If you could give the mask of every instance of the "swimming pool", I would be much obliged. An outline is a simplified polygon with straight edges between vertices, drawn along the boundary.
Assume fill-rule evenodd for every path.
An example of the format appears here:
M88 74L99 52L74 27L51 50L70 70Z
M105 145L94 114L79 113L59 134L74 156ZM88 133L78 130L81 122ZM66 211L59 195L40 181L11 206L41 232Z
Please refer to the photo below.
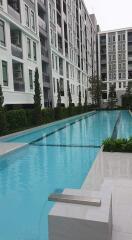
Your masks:
M0 235L0 239L5 240L48 240L48 213L53 205L47 201L48 195L56 190L59 191L65 188L80 188L93 163L96 156L104 139L111 136L120 113L117 111L108 112L104 111L89 116L85 115L78 119L77 118L74 122L70 120L65 122L35 131L19 137L19 136L6 139L6 141L21 142L30 143L25 147L0 158ZM122 112L118 123L118 127L121 125L117 134L123 134L123 125L129 124L128 131L132 125L132 119L128 112ZM127 132L127 135L132 133Z

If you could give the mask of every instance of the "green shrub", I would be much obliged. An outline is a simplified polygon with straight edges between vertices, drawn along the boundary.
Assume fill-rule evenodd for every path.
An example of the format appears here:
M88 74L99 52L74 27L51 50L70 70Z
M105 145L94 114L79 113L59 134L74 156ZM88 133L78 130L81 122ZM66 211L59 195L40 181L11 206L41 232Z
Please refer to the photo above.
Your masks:
M26 114L27 122L27 126L30 126L28 127L33 126L34 122L34 118L33 113L34 115L34 110L32 109L27 109L25 110Z
M19 109L21 110L12 110L7 112L6 114L8 127L10 130L17 129L24 127L26 127L28 125L27 122L27 118L26 113L24 109Z
M6 114L4 110L1 110L0 113L0 132L1 134L5 131L7 130L7 125Z
M132 138L126 139L115 139L110 138L106 139L103 143L104 147L104 151L107 152L132 152Z
M45 123L49 123L54 121L55 119L54 110L50 108L49 109L47 108L48 109L43 109L42 112L42 122Z

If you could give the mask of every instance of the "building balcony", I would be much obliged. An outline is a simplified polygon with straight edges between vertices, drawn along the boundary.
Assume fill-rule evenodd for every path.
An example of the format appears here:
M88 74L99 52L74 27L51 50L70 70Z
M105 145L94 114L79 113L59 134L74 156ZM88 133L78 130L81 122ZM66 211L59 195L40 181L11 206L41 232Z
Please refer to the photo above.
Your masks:
M42 73L43 77L43 82L51 83L50 82L50 78L48 73L43 73L45 72Z
M132 52L132 45L128 45L128 52Z
M101 72L103 73L107 73L107 68L101 68Z
M45 21L41 18L38 16L38 19L39 29L42 34L47 35L47 25Z
M15 79L14 82L14 91L26 92L25 91L25 85L23 79Z
M17 46L13 44L11 44L12 55L18 58L21 58L22 60L23 56L22 48Z
M106 64L106 59L101 59L101 64Z
M128 61L132 61L132 56L128 56Z
M9 5L8 6L8 14L12 16L16 21L20 23L21 22L21 18L20 13L13 8Z
M42 46L41 44L41 50L42 60L44 60L48 61L49 60L48 57L49 59L49 54L47 48Z
M128 71L131 71L132 69L132 64L129 64L128 67Z
M41 8L46 11L46 0L38 0L38 3Z

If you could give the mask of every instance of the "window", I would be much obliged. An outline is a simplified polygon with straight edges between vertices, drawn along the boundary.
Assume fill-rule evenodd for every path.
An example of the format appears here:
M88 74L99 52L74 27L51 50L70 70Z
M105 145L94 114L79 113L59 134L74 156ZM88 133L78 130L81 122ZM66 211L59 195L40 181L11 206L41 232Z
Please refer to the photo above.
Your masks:
M25 18L26 24L29 28L29 9L27 5L25 5Z
M123 41L125 41L125 34L123 34Z
M8 86L8 76L7 63L6 61L2 61L2 65L3 77L3 86Z
M53 78L53 81L54 93L56 92L56 87L55 82L55 78Z
M121 82L119 82L119 88L121 88Z
M30 90L34 89L33 88L33 81L32 70L29 70L29 78Z
M113 42L115 42L115 36L113 36Z
M121 73L119 73L119 79L123 78L122 77Z
M29 38L27 38L27 46L28 54L28 58L31 58L31 42Z
M5 46L5 26L3 21L1 19L0 22L0 44L3 46Z
M123 88L126 88L126 82L123 82Z
M115 51L115 45L113 45L113 51Z
M33 42L33 55L35 62L37 59L37 53L36 48L36 44L37 43Z
M31 28L34 32L35 30L35 18L34 13L35 12L31 11Z
M116 58L115 54L114 56L113 54L113 60L117 59Z
M54 54L52 54L52 67L54 70L55 65L54 67Z
M55 9L53 9L53 22L55 25Z
M118 41L121 41L121 35L118 35Z
M0 6L2 6L3 2L2 4L2 0L0 0Z
M49 2L49 7L50 19L52 19L52 11L51 4Z
M123 50L125 50L125 44L123 44Z
M119 64L119 69L121 69L121 64Z

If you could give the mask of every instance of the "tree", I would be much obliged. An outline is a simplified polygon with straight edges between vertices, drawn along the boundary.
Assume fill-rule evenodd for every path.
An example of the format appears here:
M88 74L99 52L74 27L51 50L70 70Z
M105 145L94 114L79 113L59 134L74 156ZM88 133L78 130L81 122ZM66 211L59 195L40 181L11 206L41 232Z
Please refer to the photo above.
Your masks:
M4 98L2 90L2 86L0 84L0 110L4 109L3 108Z
M132 87L130 82L129 81L127 86L125 95L129 96L132 95Z
M37 124L41 124L42 122L41 106L41 90L39 80L39 75L38 68L36 68L35 71L35 77L34 84L35 88L34 101L34 123Z
M81 90L79 88L79 99L78 106L81 107L82 106L81 97Z
M58 92L57 101L57 107L61 107L61 93L59 81L57 81L57 94Z
M122 96L122 104L123 106L128 108L132 108L132 86L130 82L128 82L128 83L125 94Z
M72 98L70 88L69 81L67 87L68 95L69 103L69 107L72 107Z
M3 106L4 100L4 98L2 90L2 86L0 84L0 130L1 132L6 130L7 129L7 125L6 116L5 110Z
M117 100L116 93L116 89L115 84L110 84L109 92L108 99L108 107L112 109L112 107L113 109Z
M85 100L84 105L87 106L87 99L88 101L87 96L87 91L85 89Z
M92 104L98 105L96 106L100 107L101 103L102 91L103 85L102 80L97 77L99 76L91 76L89 79L90 86L89 88L90 96L91 94Z

